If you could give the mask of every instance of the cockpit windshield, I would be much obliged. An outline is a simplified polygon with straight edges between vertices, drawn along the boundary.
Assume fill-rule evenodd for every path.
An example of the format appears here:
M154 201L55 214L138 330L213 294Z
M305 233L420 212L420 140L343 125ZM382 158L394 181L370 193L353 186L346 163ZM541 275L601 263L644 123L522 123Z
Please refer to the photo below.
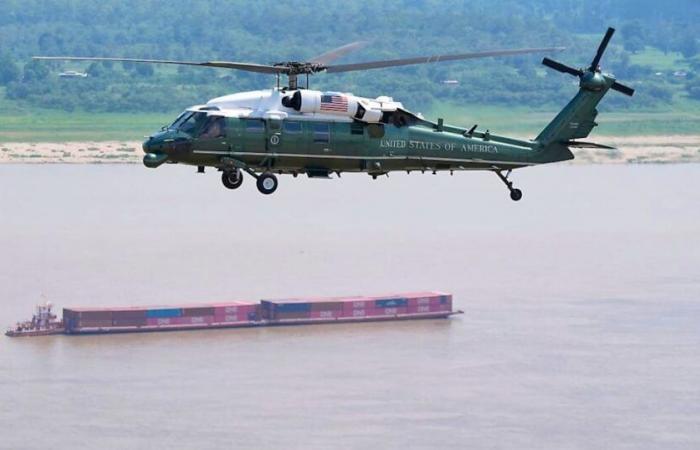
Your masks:
M179 115L172 124L166 128L171 129L175 130L186 120L194 113L186 110Z

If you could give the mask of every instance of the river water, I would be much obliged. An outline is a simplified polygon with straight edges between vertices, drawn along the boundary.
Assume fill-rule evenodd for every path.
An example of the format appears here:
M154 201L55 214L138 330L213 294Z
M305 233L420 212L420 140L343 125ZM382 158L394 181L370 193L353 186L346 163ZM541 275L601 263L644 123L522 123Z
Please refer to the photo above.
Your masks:
M58 306L159 304L303 295L345 295L433 289L449 291L464 314L448 320L78 337L0 338L0 449L70 448L75 449L254 449L630 448L700 448L700 165L533 167L513 174L524 194L522 202L511 203L504 187L493 174L394 175L374 181L358 174L331 181L283 177L278 191L268 198L257 193L251 178L236 192L225 190L214 172L196 176L193 168L168 166L152 171L136 165L0 165L0 325L27 317L42 294Z

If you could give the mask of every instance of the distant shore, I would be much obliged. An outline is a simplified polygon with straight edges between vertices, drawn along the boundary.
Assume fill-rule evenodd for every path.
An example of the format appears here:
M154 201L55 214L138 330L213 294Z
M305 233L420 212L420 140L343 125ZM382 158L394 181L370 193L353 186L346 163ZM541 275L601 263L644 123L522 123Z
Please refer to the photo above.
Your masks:
M576 158L572 164L614 164L637 163L679 163L700 162L700 134L698 135L638 136L616 137L608 136L598 137L592 141L616 147L616 150L596 149L578 149L574 151ZM98 164L103 163L140 163L143 156L141 142L129 141L74 141L57 143L35 143L13 142L0 143L0 164L30 163Z

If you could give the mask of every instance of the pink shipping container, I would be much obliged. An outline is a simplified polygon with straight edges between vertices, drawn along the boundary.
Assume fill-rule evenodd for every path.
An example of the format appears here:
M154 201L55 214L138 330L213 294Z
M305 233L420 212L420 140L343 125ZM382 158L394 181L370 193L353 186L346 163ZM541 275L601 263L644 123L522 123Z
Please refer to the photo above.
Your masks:
M214 319L213 316L194 316L190 317L180 317L164 318L148 319L148 324L151 325L165 326L174 325L205 325L213 323Z
M235 314L230 314L228 315L215 315L213 319L213 323L234 323L239 322L248 321L247 317L244 313L240 316Z
M407 307L389 307L387 308L374 308L366 310L367 316L391 316L399 314L407 314Z
M237 302L217 303L213 304L214 308L214 314L215 322L231 322L255 320L259 309L259 303L243 302Z
M352 311L356 309L370 309L374 308L374 300L362 298L354 298L356 299L351 299L343 302L343 311Z
M358 308L356 309L343 310L342 315L342 317L346 318L357 317L366 317L367 315L367 310L365 309Z
M327 310L311 311L311 318L316 319L333 319L344 316L343 312L340 308L335 310Z
M150 326L166 326L174 324L173 320L176 318L148 318L147 321L147 325Z

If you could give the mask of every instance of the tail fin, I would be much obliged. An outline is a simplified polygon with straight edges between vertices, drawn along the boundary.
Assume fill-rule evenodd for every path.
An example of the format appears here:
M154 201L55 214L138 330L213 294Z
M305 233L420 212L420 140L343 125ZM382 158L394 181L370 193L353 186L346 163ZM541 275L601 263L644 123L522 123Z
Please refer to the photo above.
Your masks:
M573 140L587 137L596 125L595 119L598 113L596 108L598 104L610 89L618 91L626 95L633 95L634 90L617 82L612 75L601 72L599 62L615 30L609 27L590 66L583 69L575 69L547 58L543 59L543 64L555 70L577 76L580 80L578 93L567 105L545 128L535 139L543 150L541 156L543 162L552 162L573 159L573 154L569 151L568 146L576 146Z

